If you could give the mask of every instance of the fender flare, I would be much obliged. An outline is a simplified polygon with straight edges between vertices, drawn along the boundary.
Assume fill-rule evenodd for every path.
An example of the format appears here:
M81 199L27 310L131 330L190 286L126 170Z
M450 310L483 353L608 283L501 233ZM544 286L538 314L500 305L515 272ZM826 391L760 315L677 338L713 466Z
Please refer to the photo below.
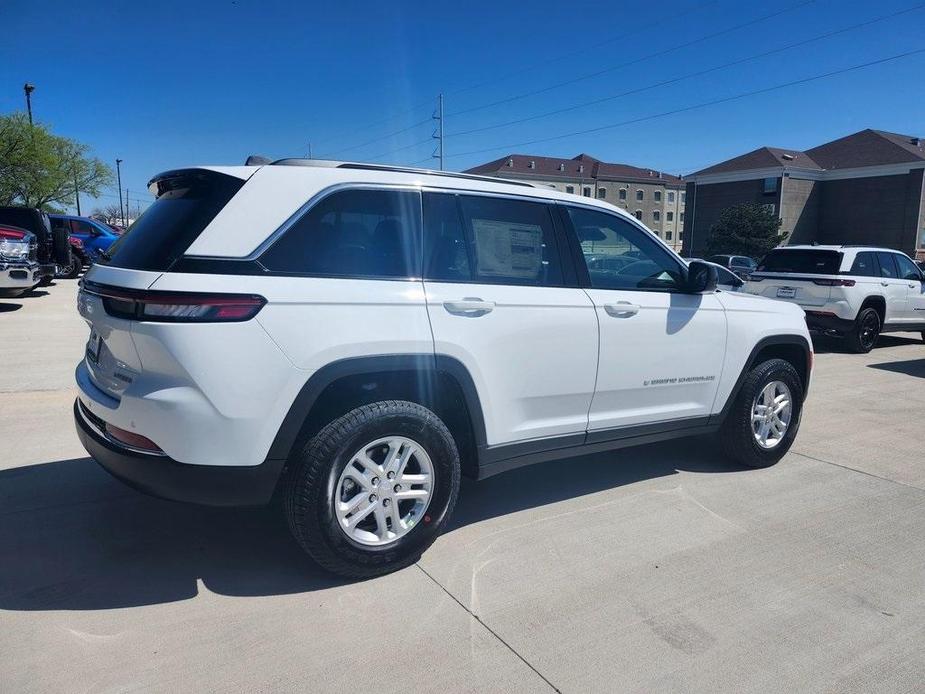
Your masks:
M710 424L721 424L725 419L740 391L748 374L756 364L760 352L767 347L782 345L795 345L802 349L806 362L805 368L806 377L803 384L803 394L804 402L808 393L811 375L813 350L812 345L805 336L797 334L782 334L763 338L754 345L722 409L710 417Z
M344 377L392 371L412 371L436 375L442 373L454 379L459 386L466 403L477 450L486 446L486 436L484 418L476 386L466 367L458 360L450 356L429 354L389 354L346 358L329 363L312 374L303 386L290 407L271 445L267 459L287 459L292 451L303 425L315 404L326 388L336 381Z

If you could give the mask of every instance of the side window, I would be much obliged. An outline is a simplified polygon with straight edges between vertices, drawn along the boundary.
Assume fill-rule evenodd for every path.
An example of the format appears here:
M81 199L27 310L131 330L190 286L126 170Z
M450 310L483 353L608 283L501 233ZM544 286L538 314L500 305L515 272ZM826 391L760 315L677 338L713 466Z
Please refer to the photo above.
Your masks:
M849 272L851 275L871 277L879 276L880 272L876 260L876 254L872 252L859 252L856 257Z
M898 273L894 259L894 254L886 252L878 252L877 255L880 267L880 273L881 277L892 278L898 278Z
M470 263L456 195L443 193L424 193L423 198L425 278L435 280L464 282L471 280Z
M683 280L683 271L678 262L653 239L634 225L616 216L591 210L568 207L568 214L579 240L588 270L592 287L602 289L623 289L670 290L679 286Z
M267 270L304 275L399 278L420 277L420 198L417 192L377 190L345 190L326 197L304 214L258 260Z
M81 220L71 220L72 228L74 233L78 233L83 234L92 235L94 231L92 225L85 221Z
M921 280L922 276L920 272L913 262L907 257L903 255L895 254L893 256L898 266L899 275L902 279L909 280Z
M562 273L552 218L547 204L520 200L482 196L460 195L459 199L472 279L477 282L503 284L551 286L562 286Z
M68 233L71 233L70 220L50 217L50 224L52 229L62 228L66 229Z

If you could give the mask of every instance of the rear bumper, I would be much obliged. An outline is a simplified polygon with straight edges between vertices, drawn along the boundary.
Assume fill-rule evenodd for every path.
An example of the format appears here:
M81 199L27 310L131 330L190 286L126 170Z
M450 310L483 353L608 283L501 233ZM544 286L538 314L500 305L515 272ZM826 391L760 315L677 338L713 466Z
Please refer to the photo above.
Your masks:
M166 456L135 452L112 441L83 412L79 398L74 405L74 418L79 439L92 458L112 475L129 486L144 493L169 500L213 506L261 506L271 501L286 460L267 460L258 466L216 466L183 464Z
M853 329L855 324L853 320L843 318L831 313L819 312L806 310L806 320L807 326L810 331L842 335Z

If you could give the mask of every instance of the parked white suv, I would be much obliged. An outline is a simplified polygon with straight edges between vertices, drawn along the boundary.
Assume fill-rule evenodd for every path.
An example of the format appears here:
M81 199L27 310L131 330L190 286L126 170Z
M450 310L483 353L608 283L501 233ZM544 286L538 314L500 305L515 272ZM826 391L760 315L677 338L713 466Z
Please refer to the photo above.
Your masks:
M327 569L350 576L377 575L414 562L449 522L463 473L479 479L523 465L683 436L718 432L732 457L747 466L769 466L785 455L797 432L812 365L811 342L799 307L715 289L715 270L700 262L687 265L634 218L608 204L509 181L367 165L286 160L269 166L191 168L160 174L150 184L158 200L84 277L78 307L91 329L85 357L75 370L80 392L74 410L79 435L88 452L112 474L142 491L177 500L222 505L267 504L275 494L283 501L292 532L303 548ZM627 262L587 264L587 257L619 256Z
M752 294L791 301L805 309L808 328L845 338L854 352L867 353L873 348L881 332L911 331L922 332L925 340L925 279L922 272L907 255L891 249L856 246L795 245L774 249L762 259L746 284L746 291Z

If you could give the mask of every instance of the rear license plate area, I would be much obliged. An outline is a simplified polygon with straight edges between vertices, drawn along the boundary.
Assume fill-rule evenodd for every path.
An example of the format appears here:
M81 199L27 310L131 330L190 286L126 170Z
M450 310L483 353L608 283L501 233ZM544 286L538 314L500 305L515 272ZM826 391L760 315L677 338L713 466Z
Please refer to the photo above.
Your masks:
M777 294L775 295L779 298L786 298L790 299L795 298L796 289L787 287L782 287L777 289Z
M91 333L87 343L86 350L87 358L91 360L94 364L98 364L100 351L102 343L99 335L95 331Z

